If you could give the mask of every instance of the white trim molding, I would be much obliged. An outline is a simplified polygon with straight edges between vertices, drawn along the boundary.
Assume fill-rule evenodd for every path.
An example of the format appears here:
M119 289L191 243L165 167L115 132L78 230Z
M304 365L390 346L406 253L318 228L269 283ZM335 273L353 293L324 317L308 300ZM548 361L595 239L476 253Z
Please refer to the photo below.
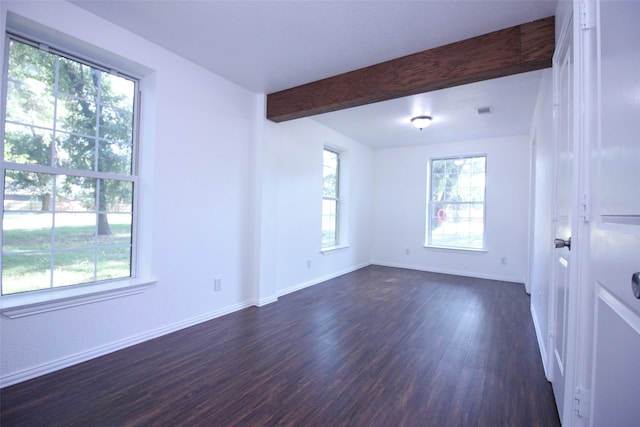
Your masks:
M549 381L551 380L550 373L548 366L548 358L546 346L546 337L543 337L541 331L537 315L533 304L531 304L530 309L534 327L535 332L542 361L545 374L545 378Z
M378 261L374 261L370 264L398 268L436 273L475 278L508 282L516 284L524 284L524 279L520 277L504 276L493 274L488 274L451 269L443 268L435 268L399 263Z
M217 318L248 307L252 306L253 302L245 302L232 305L198 316L178 322L153 330L108 344L45 363L31 367L27 369L1 377L0 378L0 388L2 388L25 381L87 361L149 340Z
M91 285L85 287L81 285L67 288L59 288L41 292L33 292L4 296L0 300L0 312L7 317L13 319L98 302L142 293L151 287L156 285L156 280L140 280L132 279L122 281Z
M349 273L371 265L370 261L365 263L361 264L341 270L335 272L328 275L323 276L306 281L277 291L277 297L281 296L306 288L323 282Z

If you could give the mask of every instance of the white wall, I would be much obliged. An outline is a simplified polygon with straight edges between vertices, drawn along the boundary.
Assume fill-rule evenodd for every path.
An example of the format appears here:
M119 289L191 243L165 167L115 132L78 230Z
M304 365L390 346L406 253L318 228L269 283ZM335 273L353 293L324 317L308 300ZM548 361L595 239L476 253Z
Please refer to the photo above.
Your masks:
M2 34L8 11L60 32L60 41L70 36L92 50L103 50L116 61L131 65L142 77L143 96L141 143L143 198L140 221L143 271L157 280L157 285L140 294L14 319L1 316L0 385L8 385L76 363L251 305L272 302L280 295L369 264L371 243L372 155L371 150L307 118L279 125L264 120L264 95L252 93L66 2L45 2L2 2ZM348 201L348 247L325 255L320 254L320 210L322 183L322 149L325 144L343 150L346 168L344 178ZM213 292L213 278L222 278L222 291Z
M142 146L145 206L140 220L144 233L143 263L157 280L157 284L141 294L15 319L0 316L0 382L5 385L62 367L250 304L255 296L253 276L251 210L253 197L251 181L254 173L250 151L256 136L251 130L256 120L256 104L261 98L183 59L66 2L10 2L1 4L2 35L8 10L141 65L150 72L144 77ZM222 278L222 291L213 293L214 277Z
M277 175L277 193L274 198L276 236L272 256L276 266L275 278L278 295L284 294L369 264L371 257L371 222L373 159L373 153L371 149L310 119L301 119L267 126L271 149L279 151L274 171ZM322 151L325 146L341 151L341 187L343 206L347 214L342 223L344 233L340 236L347 240L349 247L324 254L320 253L321 230L322 172Z
M53 0L46 2L4 1L0 6L0 33L4 33L5 16L8 10L140 65L143 75L142 170L145 202L141 213L143 267L158 282L144 293L15 319L0 316L0 385L8 385L106 353L253 304L269 303L281 295L375 262L382 264L521 282L525 281L528 189L528 137L523 136L388 150L376 152L307 118L278 124L264 120L264 96L252 93L67 2ZM469 153L488 153L487 228L488 252L477 254L424 248L426 168L429 156ZM347 200L348 247L324 255L320 251L320 217L322 186L322 150L325 145L342 151L345 167L343 182ZM222 278L222 291L213 292L213 278ZM508 257L508 265L500 265L501 257Z
M400 267L524 283L527 271L529 180L529 148L527 135L382 150L375 152L375 168L374 227L372 231L374 238L373 263ZM431 157L464 154L487 154L486 219L486 252L476 252L429 248L424 248L426 220L427 166ZM502 257L508 258L506 265L501 264Z
M543 361L547 361L546 341L549 331L549 296L551 281L551 260L553 248L551 244L553 239L552 224L553 166L553 117L552 70L545 70L542 78L532 125L531 140L533 147L535 171L533 170L535 207L533 215L533 224L531 232L533 249L530 270L531 310Z

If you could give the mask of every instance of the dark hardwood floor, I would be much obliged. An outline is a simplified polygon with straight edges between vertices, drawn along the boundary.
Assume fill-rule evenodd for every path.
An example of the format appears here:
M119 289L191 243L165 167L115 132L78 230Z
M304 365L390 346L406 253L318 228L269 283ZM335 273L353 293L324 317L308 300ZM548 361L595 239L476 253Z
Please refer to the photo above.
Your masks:
M550 384L545 379L529 310L529 299L522 285L376 266L371 266L280 298L277 302L261 308L250 308L75 366L1 390L1 426L77 425L82 426L158 425L272 426L556 426L559 422Z

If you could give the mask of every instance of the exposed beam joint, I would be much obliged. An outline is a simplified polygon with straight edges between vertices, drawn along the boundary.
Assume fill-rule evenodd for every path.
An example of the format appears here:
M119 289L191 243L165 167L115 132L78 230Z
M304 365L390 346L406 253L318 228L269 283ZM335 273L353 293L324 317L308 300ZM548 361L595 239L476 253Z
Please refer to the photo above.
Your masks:
M499 77L551 67L555 43L555 32L554 17L550 17L497 31L345 73L267 95L267 118L276 122L280 122L402 97Z

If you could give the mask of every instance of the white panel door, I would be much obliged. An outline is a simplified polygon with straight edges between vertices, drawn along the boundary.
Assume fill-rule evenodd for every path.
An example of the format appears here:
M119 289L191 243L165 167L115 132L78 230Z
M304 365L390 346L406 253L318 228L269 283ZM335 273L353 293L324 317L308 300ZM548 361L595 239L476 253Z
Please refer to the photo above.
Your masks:
M553 253L551 297L551 332L549 342L551 362L551 380L559 414L562 421L565 402L565 379L567 367L567 337L571 252L569 246L563 246L563 242L570 243L572 220L571 210L574 167L572 122L573 106L573 88L572 84L573 70L572 22L568 26L562 33L553 59L554 75L555 126L554 145L554 227L557 245Z
M593 334L592 408L591 426L640 426L640 315L640 222L640 47L640 1L601 1L599 5L598 35L599 39L598 66L600 132L597 146L593 148L592 161L594 200L589 262L593 279L590 284L596 301Z

